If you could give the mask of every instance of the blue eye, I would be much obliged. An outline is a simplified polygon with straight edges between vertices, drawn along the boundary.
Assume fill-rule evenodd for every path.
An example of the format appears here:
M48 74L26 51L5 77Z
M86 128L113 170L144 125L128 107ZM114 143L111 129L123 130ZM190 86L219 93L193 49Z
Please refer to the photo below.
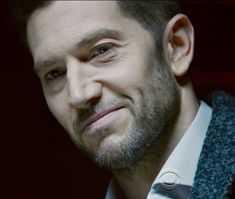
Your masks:
M50 71L47 73L46 74L43 79L44 79L45 82L49 82L61 77L65 75L66 74L66 70L62 69L57 69L59 68L55 69L54 69Z
M90 59L98 57L103 57L107 55L112 52L113 45L111 44L103 44L105 45L101 45L92 50L90 54L90 56L91 54Z

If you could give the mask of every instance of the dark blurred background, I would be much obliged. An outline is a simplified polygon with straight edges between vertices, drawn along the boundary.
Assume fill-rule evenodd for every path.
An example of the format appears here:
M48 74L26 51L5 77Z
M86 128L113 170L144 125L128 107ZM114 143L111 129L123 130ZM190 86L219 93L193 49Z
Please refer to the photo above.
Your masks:
M9 22L7 6L7 1L0 1L0 37L1 41L0 82L1 127L0 142L0 199L76 199L103 198L104 193L110 178L110 174L97 168L78 152L76 148L62 128L57 123L48 110L44 101L39 82L32 69L32 63L30 56L19 41L19 37L15 29ZM217 89L224 90L232 94L235 94L235 1L223 0L218 1L214 0L209 1L187 0L182 1L184 11L190 18L194 25L196 38L195 55L192 65L192 76L197 94L200 98Z

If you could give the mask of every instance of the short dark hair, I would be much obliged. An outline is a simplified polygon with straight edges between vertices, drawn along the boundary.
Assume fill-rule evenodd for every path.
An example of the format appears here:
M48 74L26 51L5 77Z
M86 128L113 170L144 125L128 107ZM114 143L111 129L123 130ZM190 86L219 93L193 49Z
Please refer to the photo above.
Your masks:
M149 0L142 1L138 0L139 1L125 0L119 0L117 2L121 11L125 16L130 17L135 19L146 29L150 32L153 37L155 41L156 48L159 58L161 58L164 56L160 54L163 52L162 39L164 30L167 22L176 14L181 12L181 8L176 0L157 0L153 1ZM11 7L12 7L14 18L19 31L20 31L23 40L27 45L26 32L27 22L31 15L36 9L45 7L49 5L52 1L44 1L40 0L34 1L27 0L22 1L18 0L14 0Z
M125 15L135 19L147 30L150 32L154 39L155 43L155 47L158 55L158 60L161 62L166 60L164 60L163 49L163 45L162 40L164 31L167 23L172 17L181 12L181 8L179 4L176 0L157 0L153 1L149 0L145 1L130 1L120 0L122 1L118 1L118 4L122 13L126 14Z
M12 15L10 19L19 32L21 41L23 41L26 45L27 43L27 31L26 33L27 27L27 23L32 13L37 9L45 7L49 5L52 1L38 0L11 0L9 3L9 8L11 11Z

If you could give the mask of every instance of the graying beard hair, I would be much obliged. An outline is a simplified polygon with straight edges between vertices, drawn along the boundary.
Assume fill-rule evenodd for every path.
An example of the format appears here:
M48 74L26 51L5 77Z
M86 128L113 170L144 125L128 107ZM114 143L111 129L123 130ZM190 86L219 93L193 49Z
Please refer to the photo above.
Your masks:
M142 161L152 154L156 152L158 143L159 135L164 134L167 128L171 128L175 123L176 116L179 111L179 104L180 106L179 97L179 88L177 87L176 80L170 77L169 67L167 64L162 66L160 71L161 75L161 84L167 86L163 89L168 89L169 96L164 97L171 97L174 99L173 104L168 104L163 108L161 101L154 101L158 99L150 99L144 98L141 108L139 112L140 117L135 122L138 126L131 125L133 131L138 132L127 138L128 142L123 143L119 143L118 149L117 151L117 146L103 149L99 149L98 151L91 151L83 146L80 146L81 142L79 137L75 138L74 142L76 143L81 152L85 153L89 158L99 166L111 170L128 170L128 168L134 168L138 161ZM162 89L155 85L151 85L149 93L154 93L158 92L158 95L162 96L165 92ZM159 104L152 107L157 110L150 113L153 114L148 113L147 116L144 110L148 109L148 104ZM166 112L163 119L161 116L156 119L155 113L159 113ZM109 131L109 128L103 128L102 131ZM163 122L166 126L160 126ZM141 128L138 128L139 124L141 124ZM134 141L138 139L138 143ZM130 109L134 110L132 106ZM133 110L131 113L135 113Z
M161 121L156 122L154 115L148 116L144 115L135 122L145 128L139 128L135 125L133 131L138 132L134 135L139 137L131 137L128 139L128 143L120 143L120 147L118 151L114 151L112 148L110 149L101 150L94 154L92 153L88 154L93 161L99 166L110 170L128 170L128 168L133 168L137 162L142 161L146 158L149 154L156 153L157 144L160 133L162 133L164 126L160 129L159 128ZM170 121L165 123L169 126L168 127L175 123ZM167 120L167 118L162 118L163 120ZM138 144L137 142L132 139L138 140ZM173 107L177 107L174 103ZM144 110L146 105L143 106ZM175 96L177 100L179 98ZM152 136L154 132L155 136ZM169 108L168 106L164 108ZM128 149L128 152L125 151ZM111 159L109 158L111 155Z

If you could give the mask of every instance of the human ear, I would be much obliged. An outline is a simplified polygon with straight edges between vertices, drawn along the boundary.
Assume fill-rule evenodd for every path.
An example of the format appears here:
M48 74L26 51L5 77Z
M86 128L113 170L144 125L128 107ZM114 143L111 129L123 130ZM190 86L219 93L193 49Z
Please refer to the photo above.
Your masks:
M182 14L177 14L169 21L164 32L163 39L163 44L164 52L166 59L167 62L171 68L173 72L176 77L180 77L187 73L188 70L193 57L194 43L194 32L193 27L188 17Z

